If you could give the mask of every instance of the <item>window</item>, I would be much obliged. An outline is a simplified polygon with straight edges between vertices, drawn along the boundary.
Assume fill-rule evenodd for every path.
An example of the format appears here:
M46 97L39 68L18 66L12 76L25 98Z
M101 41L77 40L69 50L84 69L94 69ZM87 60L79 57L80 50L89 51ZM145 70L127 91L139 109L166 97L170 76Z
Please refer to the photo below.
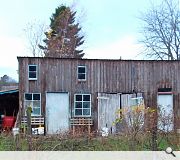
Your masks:
M89 94L75 94L74 99L74 115L77 116L81 117L86 116L91 116L91 95Z
M41 115L41 97L40 93L25 93L24 97L25 101L24 101L25 103L24 104L25 108L24 106L25 110L26 110L27 107L31 106L32 108L32 116L37 116Z
M83 81L87 80L86 79L86 66L78 66L78 80Z
M37 80L37 65L29 65L28 68L28 74L29 80Z
M138 106L144 105L144 101L143 97L134 97L136 98L131 98L130 104L132 107L135 106L137 107Z

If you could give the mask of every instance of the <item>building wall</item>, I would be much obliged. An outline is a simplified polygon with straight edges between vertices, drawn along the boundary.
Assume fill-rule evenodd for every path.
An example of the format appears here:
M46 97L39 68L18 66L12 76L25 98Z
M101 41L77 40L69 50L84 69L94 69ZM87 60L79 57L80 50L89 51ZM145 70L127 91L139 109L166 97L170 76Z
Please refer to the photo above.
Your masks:
M74 104L74 93L91 93L92 97L92 116L94 120L95 124L95 128L97 128L97 121L98 117L97 112L97 93L132 93L133 91L143 93L145 101L145 105L149 107L157 107L157 96L158 88L172 88L173 96L174 111L180 118L180 61L151 61L123 60L101 60L79 59L68 59L48 58L18 57L19 65L19 81L20 103L22 103L23 99L24 93L29 92L36 92L41 93L42 103L42 108L43 114L45 111L45 103L46 101L45 96L46 92L69 92L70 98L70 107L72 108ZM38 80L34 81L28 81L28 64L34 64L38 65ZM77 80L77 69L78 65L86 65L87 69L87 80L82 82ZM176 116L176 120L175 124L180 124Z

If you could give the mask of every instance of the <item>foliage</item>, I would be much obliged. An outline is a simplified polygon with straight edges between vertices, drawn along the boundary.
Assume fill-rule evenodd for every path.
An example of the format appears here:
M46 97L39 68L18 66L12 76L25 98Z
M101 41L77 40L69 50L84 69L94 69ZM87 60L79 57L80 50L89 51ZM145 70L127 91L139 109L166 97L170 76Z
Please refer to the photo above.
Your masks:
M4 76L0 78L0 83L4 84L2 83L6 84L11 83L16 83L16 81L12 78L7 75L4 75Z
M56 29L57 31L58 24L59 26L57 19L58 16L63 14L63 12L65 12L67 8L66 6L62 5L61 6L55 9L55 13L53 13L51 18L50 19L51 23L50 24L50 28L55 31Z
M17 85L17 84L16 80L15 80L7 75L2 76L4 77L0 77L0 90L4 88L1 87L5 86L10 85Z
M83 50L76 49L84 43L83 36L80 35L81 28L79 27L79 23L76 23L75 20L76 12L72 11L72 9L71 8L64 5L62 5L57 8L56 8L55 12L50 19L51 23L50 24L50 30L47 32L45 32L46 38L44 41L46 45L46 46L39 45L40 48L44 50L46 58L47 57L51 57L70 58L82 58L84 55Z
M0 136L0 143L1 141L0 146L0 151L16 150L15 149L15 144L12 136L4 134L5 133L1 133Z
M173 128L173 122L174 120L173 115L173 111L171 110L166 111L168 110L162 106L159 105L157 108L158 118L158 130L162 132L170 132Z
M151 150L151 146L149 142L150 142L151 138L150 134L143 134L139 135L138 141L136 145L132 147L131 141L129 136L127 135L120 135L105 137L90 137L83 135L80 137L74 137L70 135L66 135L64 136L60 135L46 136L38 135L40 136L32 136L32 150L37 151L130 151L134 150L139 151L149 151ZM0 137L0 150L2 151L6 151L19 150L26 151L29 149L28 145L28 137L23 135L19 136L20 140L18 145L14 142L16 142L13 136L5 134L1 134ZM172 134L167 137L171 138L170 140L166 137L159 135L158 141L159 145L158 150L164 150L169 146L170 146L175 150L179 150L180 148L180 144L176 144L172 143L172 139L176 140L177 142L177 136Z
M148 11L142 15L140 19L142 20L143 24L142 30L143 38L140 42L142 42L145 46L145 50L143 53L148 56L156 59L167 60L176 60L180 59L179 51L180 47L180 27L179 29L180 23L180 18L179 1L177 0L173 0L171 1L167 0L163 0L161 4L156 6L152 4Z
M130 107L124 107L123 109L119 109L116 114L120 114L119 118L116 119L115 124L119 123L119 124L121 127L121 134L127 136L128 138L129 144L132 148L133 150L138 147L137 146L140 140L142 135L146 133L146 134L150 134L153 130L154 124L154 117L156 110L153 108L152 108L147 107L146 109L143 101L139 105L135 105ZM151 124L146 123L145 118L152 122Z
M172 137L172 132L175 138L176 137L174 133L173 132L173 115L172 111L168 111L168 113L164 110L162 106L152 107L145 107L143 100L140 104L129 107L125 107L122 109L118 110L116 114L120 114L119 118L114 122L115 125L118 124L121 126L121 134L127 136L129 140L128 139L129 145L133 148L131 149L135 149L137 148L140 141L141 141L142 135L150 138L147 138L146 145L151 146L151 150L156 150L161 149L163 145L162 144L168 141L169 141L170 137Z

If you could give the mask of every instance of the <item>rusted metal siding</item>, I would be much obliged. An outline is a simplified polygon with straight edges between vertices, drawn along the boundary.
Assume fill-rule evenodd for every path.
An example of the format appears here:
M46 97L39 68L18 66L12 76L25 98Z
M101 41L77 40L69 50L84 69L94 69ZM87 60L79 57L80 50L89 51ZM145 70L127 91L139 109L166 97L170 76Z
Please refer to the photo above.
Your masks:
M92 94L92 116L95 121L95 128L97 128L97 123L98 119L97 112L97 93L132 93L134 89L135 92L143 93L145 101L145 105L151 107L157 106L157 94L158 88L163 88L168 87L172 88L173 93L173 97L174 111L180 115L180 61L151 61L123 60L101 60L79 59L69 59L47 58L37 58L19 57L19 78L20 104L23 100L23 94L26 92L40 92L42 96L42 110L44 114L45 110L45 101L46 103L45 94L47 92L69 92L70 98L70 106L72 109L74 104L73 99L74 93L88 93ZM36 64L39 68L38 73L38 77L37 81L28 81L28 64ZM86 65L87 71L87 80L82 82L77 80L77 69L78 65ZM180 124L180 121L176 120L176 124Z

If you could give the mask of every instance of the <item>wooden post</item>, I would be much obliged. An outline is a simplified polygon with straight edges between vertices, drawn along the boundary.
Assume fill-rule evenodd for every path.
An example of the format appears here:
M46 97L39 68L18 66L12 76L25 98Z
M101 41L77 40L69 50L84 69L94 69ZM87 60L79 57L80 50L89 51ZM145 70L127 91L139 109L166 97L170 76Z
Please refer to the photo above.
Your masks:
M91 127L89 123L88 125L88 132L89 136L91 132Z
M29 105L29 108L28 106L26 111L27 115L27 134L30 135L31 135L32 131L31 133L31 117L32 109Z
M180 144L180 129L177 129L176 133L177 131L177 140L179 146Z
M27 135L28 137L27 138L29 147L29 151L33 150L32 149L32 140L31 133L32 135L31 122L31 117L32 109L30 105L29 108L28 106L26 111L27 115Z
M14 136L14 138L16 150L17 151L21 150L20 149L20 135L18 134Z
M73 137L75 134L75 125L73 123Z

